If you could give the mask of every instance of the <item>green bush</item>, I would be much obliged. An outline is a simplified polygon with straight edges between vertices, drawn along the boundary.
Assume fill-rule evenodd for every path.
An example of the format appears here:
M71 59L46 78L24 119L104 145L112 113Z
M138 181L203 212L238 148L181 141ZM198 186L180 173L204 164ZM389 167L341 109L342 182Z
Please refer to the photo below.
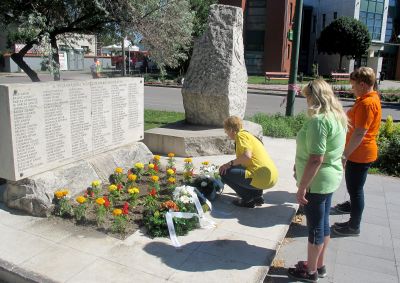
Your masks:
M378 157L377 161L373 164L372 168L378 168L380 172L382 172L389 175L400 176L400 123L394 123L392 116L388 115L386 122L381 125L379 134L377 142L378 144Z
M263 129L263 135L272 137L283 138L294 138L299 130L300 130L306 119L306 115L303 113L297 114L299 115L289 117L283 115L279 113L271 115L259 113L253 116L250 120L261 125Z

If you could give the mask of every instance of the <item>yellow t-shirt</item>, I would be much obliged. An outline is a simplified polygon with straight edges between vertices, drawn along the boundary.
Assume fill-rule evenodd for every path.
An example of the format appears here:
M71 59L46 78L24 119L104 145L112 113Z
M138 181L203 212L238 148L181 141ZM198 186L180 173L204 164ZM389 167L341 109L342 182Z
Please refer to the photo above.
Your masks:
M235 138L236 146L236 157L243 155L246 150L251 151L252 155L251 160L243 166L246 167L245 178L251 178L252 180L250 184L256 188L261 189L267 189L272 187L276 184L278 177L278 172L276 167L274 163L265 149L263 144L254 136L250 133L241 129L237 134Z

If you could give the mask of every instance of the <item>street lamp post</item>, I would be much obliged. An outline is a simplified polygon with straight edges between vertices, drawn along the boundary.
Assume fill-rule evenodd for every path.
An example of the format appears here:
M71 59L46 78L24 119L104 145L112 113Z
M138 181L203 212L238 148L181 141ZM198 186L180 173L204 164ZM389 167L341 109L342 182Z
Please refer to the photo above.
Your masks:
M290 71L288 91L287 98L286 112L286 116L293 116L293 112L296 89L297 76L298 66L299 52L300 44L301 26L302 18L303 0L296 0L295 21L293 31L293 37L291 57Z

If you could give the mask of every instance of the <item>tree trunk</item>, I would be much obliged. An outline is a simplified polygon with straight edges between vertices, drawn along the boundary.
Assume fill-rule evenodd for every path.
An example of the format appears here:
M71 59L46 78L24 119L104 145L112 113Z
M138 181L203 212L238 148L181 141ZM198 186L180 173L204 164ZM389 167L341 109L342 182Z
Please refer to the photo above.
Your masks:
M53 75L54 81L59 81L60 79L60 68L59 59L58 48L57 44L56 37L55 35L51 35L50 38L50 42L52 49L52 59L53 71Z
M33 82L39 82L40 80L36 72L32 70L29 66L23 59L23 58L28 51L32 48L35 42L31 42L27 44L17 53L13 53L11 56L12 60L27 74L32 81Z
M343 55L340 55L339 68L339 72L343 71L342 70L342 61Z

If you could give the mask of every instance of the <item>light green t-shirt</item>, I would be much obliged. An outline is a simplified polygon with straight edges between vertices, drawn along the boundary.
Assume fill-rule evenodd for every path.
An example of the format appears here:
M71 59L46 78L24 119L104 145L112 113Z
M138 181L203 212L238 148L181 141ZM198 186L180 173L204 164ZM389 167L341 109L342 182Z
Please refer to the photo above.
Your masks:
M306 164L311 154L320 155L324 155L323 163L313 180L308 191L312 193L328 194L333 192L339 187L343 173L343 169L341 159L345 144L345 138L346 132L340 122L336 120L333 115L326 115L320 114L312 117L306 121L297 135L296 141L297 145L296 152L296 159L295 163L296 167L297 183L298 186L303 175Z

